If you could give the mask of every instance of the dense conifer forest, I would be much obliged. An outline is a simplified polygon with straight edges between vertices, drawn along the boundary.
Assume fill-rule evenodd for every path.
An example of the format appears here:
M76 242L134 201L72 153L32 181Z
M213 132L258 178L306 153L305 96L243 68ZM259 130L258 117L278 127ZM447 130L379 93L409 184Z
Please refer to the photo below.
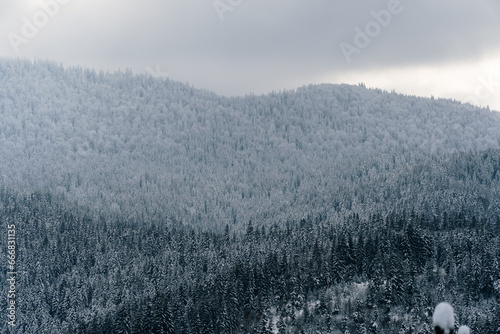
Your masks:
M259 96L224 97L177 82L124 72L106 73L80 68L65 68L55 63L0 59L0 222L3 232L16 225L16 328L2 322L1 333L388 333L431 333L431 316L437 302L448 301L456 309L457 325L466 324L476 333L500 333L500 113L450 100L407 96L358 85L317 85ZM7 234L0 239L2 255L9 254ZM7 315L7 304L3 296L0 311ZM8 271L2 269L0 276L5 283Z
M498 333L500 317L500 217L482 220L465 212L439 216L416 215L412 212L383 216L375 215L364 221L354 214L335 224L319 217L271 227L248 222L244 232L236 232L228 226L223 233L203 232L181 224L166 225L161 222L128 220L117 216L110 216L68 206L49 194L33 193L20 196L2 188L1 215L3 223L15 223L19 231L18 240L18 333L421 333L431 333L430 320L434 305L443 300L453 303L460 323L468 324L475 333Z

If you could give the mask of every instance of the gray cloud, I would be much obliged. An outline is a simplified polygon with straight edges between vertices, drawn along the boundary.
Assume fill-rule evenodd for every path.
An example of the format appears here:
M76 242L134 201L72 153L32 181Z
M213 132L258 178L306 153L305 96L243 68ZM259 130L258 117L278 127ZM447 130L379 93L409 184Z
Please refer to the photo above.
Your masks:
M390 24L383 28L359 54L353 54L351 63L347 63L339 46L342 42L353 44L356 26L362 29L374 19L370 12L384 10L392 0L333 1L323 0L244 0L230 12L226 12L222 22L213 6L213 0L175 0L155 1L122 0L118 2L91 0L74 0L69 4L60 7L60 11L41 31L37 37L20 47L20 56L47 58L70 64L77 64L111 70L128 67L137 72L145 72L146 68L159 65L175 79L185 81L226 94L268 91L272 89L290 88L318 80L327 73L370 70L398 66L417 66L478 59L490 53L500 52L500 4L495 0L476 2L465 0L444 0L439 2L427 0L400 0L401 13L392 16ZM0 27L2 55L13 55L6 34L10 31L20 31L23 15L29 18L33 15L33 8L20 11L4 6L3 14L12 9L12 15Z

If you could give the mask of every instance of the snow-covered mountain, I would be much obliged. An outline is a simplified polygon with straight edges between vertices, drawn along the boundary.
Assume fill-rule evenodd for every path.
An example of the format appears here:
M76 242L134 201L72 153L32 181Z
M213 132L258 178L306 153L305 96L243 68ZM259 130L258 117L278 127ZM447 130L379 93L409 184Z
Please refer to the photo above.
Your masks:
M98 73L90 69L74 68L65 69L56 63L18 60L0 60L0 170L3 183L14 188L47 190L92 207L133 215L159 216L210 227L253 220L272 222L301 219L309 215L333 217L348 211L373 212L387 207L428 209L443 203L441 197L447 193L460 192L458 201L461 205L467 197L491 207L499 177L497 159L492 162L491 178L479 184L474 175L449 175L450 164L465 165L464 159L475 159L475 153L500 147L500 113L448 100L421 98L350 85L318 85L265 95L226 98L173 81L124 73ZM463 194L464 182L468 182L466 190L474 193ZM498 152L491 151L490 156L498 156Z
M15 312L0 302L0 312L16 317L15 329L5 322L0 325L1 333L413 333L452 328L450 320L469 325L473 333L498 333L500 286L500 113L448 100L421 98L350 85L319 85L260 96L223 97L176 82L126 72L109 74L78 68L65 69L55 63L0 59L0 221L9 231L0 244L15 260ZM445 299L453 304L454 312L447 307L432 320L432 307ZM7 282L13 274L0 270L0 280Z

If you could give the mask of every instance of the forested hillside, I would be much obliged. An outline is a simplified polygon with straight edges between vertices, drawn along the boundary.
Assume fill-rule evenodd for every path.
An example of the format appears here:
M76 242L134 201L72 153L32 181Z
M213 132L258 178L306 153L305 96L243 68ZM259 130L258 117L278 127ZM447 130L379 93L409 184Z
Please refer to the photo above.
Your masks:
M444 299L454 305L458 324L468 324L474 333L499 333L500 325L500 113L449 100L400 95L358 85L317 85L259 96L224 97L177 82L124 72L106 73L80 68L64 68L54 63L0 59L0 220L3 228L15 225L17 327L0 324L1 333L214 333L429 333L433 307ZM8 236L0 238L2 254L8 254ZM0 311L6 314L7 303L1 302ZM8 273L2 269L0 276L5 283Z
M452 180L437 167L442 159L468 159L468 156L443 157L452 153L469 151L474 152L500 147L500 114L447 100L426 99L369 89L362 86L334 85L311 86L268 95L227 98L168 80L122 73L107 74L79 68L66 69L54 63L13 60L0 60L0 169L4 184L19 189L46 189L82 204L131 216L156 216L173 221L179 220L208 228L222 228L227 224L244 224L250 220L270 224L314 216L340 217L348 212L375 213L389 205L410 210L418 206L418 210L441 203L444 193L457 193L459 202L487 200L492 208L497 207L488 186L498 178L496 171L483 185L475 187L474 175L451 175ZM440 179L439 185L419 184L419 168L431 177ZM470 189L464 181L474 182L474 192L466 194Z
M16 224L18 245L17 326L11 333L215 333L429 333L433 308L439 301L446 300L454 305L458 324L468 324L474 333L497 333L500 326L500 217L482 220L467 214L433 216L412 214L375 215L364 221L356 215L345 217L338 225L327 221L304 220L282 226L265 227L250 223L242 234L227 227L223 233L200 232L192 227L151 223L147 220L135 221L72 206L40 193L21 195L2 188L0 212L2 224ZM9 328L4 321L0 332L9 334ZM6 303L1 303L0 310L5 315ZM6 240L1 238L2 249L6 249ZM1 271L0 278L5 282L5 272Z

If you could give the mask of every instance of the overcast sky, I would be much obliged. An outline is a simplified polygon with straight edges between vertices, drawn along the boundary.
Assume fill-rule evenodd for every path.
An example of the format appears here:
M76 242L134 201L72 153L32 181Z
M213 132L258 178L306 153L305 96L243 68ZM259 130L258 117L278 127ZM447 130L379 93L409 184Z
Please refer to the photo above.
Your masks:
M449 97L500 110L500 0L358 0L71 0L1 0L0 5L0 55L6 57L24 57L55 60L66 65L79 65L112 71L129 67L136 73L149 72L154 75L165 76L226 95L253 93L258 94L275 90L290 89L312 83L364 83L368 86L423 96Z

